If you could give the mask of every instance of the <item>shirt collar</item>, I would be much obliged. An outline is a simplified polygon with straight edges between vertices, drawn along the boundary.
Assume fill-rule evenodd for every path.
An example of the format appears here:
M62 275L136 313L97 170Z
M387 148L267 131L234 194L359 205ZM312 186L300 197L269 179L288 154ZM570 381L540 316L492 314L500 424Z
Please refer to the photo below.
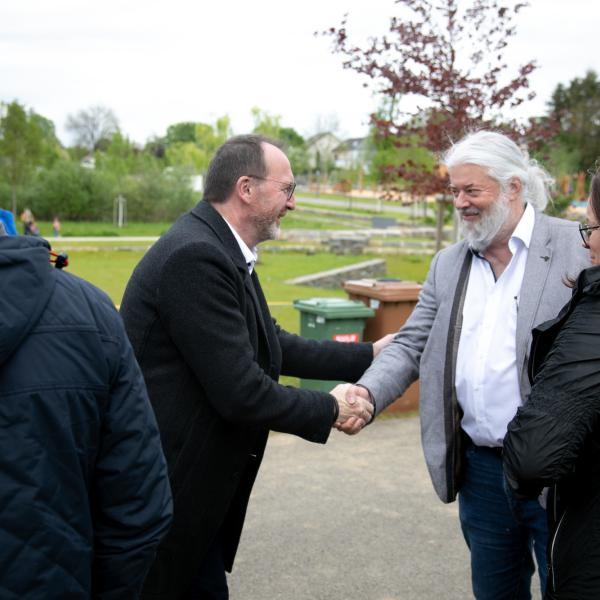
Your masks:
M257 260L257 252L256 247L250 249L241 237L230 223L224 218L225 221L229 227L235 238L238 244L246 262L248 266L248 270L251 275L255 264Z
M535 222L535 211L531 204L527 203L524 212L511 237L509 240L509 248L514 255L515 249L515 244L516 240L520 240L527 249L529 249L530 244Z

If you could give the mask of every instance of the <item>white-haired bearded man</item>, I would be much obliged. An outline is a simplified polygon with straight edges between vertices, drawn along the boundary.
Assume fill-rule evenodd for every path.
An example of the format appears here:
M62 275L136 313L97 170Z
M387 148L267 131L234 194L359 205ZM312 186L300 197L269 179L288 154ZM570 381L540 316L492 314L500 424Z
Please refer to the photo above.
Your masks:
M516 499L504 484L501 453L508 423L531 391L527 371L531 328L555 315L571 294L563 282L564 276L577 273L589 263L580 242L576 224L541 214L548 201L549 175L509 138L496 132L482 131L469 135L449 149L444 158L464 240L441 251L434 258L416 308L390 344L349 392L363 397L369 392L378 414L420 377L420 412L424 453L432 482L442 502L453 502L458 495L461 527L471 554L473 595L479 600L529 599L535 557L538 564L542 592L545 588L547 527L544 511L538 502Z

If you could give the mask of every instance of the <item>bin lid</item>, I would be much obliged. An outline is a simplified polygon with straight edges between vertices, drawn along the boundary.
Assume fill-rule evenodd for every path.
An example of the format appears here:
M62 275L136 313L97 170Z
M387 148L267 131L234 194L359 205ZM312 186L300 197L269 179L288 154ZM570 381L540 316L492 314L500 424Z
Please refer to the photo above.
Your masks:
M356 295L384 301L416 301L423 286L415 282L407 281L379 280L366 278L357 280L349 280L343 283L343 287L346 292Z
M359 317L366 318L374 316L375 311L367 306L360 300L352 300L341 298L310 298L312 299L294 300L293 307L302 312L320 315L332 319L358 318Z

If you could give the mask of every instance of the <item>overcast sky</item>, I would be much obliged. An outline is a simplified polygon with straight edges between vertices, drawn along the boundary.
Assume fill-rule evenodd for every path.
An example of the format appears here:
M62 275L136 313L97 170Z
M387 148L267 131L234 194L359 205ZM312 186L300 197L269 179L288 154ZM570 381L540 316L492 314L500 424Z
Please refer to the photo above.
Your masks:
M230 116L235 134L252 130L251 108L255 106L281 117L281 123L307 135L317 132L318 124L338 119L340 136L364 136L369 116L378 103L359 75L341 68L341 57L330 53L331 40L312 34L339 24L345 12L349 12L349 31L358 38L384 32L395 9L393 0L106 0L102 2L83 0L0 0L0 100L9 102L15 99L55 122L60 139L71 142L63 127L68 114L99 103L114 110L126 135L142 144L152 135L163 135L168 124L189 120L212 123L224 113ZM600 4L599 0L533 0L517 19L518 32L505 56L513 67L534 58L541 67L530 78L538 97L520 111L522 117L542 113L553 89L592 68L600 72L599 34Z

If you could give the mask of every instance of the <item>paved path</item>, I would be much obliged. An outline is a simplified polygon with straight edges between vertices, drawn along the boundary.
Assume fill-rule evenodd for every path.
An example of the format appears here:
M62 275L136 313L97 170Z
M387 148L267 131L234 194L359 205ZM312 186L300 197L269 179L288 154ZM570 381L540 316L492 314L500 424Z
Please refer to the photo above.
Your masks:
M232 600L459 600L471 598L468 553L460 532L456 503L446 506L437 499L431 486L420 448L418 417L401 417L377 421L358 436L349 437L334 430L326 446L312 444L286 434L272 434L264 461L251 500L245 528L233 572L229 580Z
M325 206L348 209L350 207L376 211L378 205L376 201L367 202L355 197L351 199L335 199L312 196L297 196L296 201L300 206L304 202ZM408 216L412 214L413 210L412 206L403 206L400 202L393 204L387 202L383 204L383 212L393 212L403 214ZM422 209L420 209L419 214L422 214Z

